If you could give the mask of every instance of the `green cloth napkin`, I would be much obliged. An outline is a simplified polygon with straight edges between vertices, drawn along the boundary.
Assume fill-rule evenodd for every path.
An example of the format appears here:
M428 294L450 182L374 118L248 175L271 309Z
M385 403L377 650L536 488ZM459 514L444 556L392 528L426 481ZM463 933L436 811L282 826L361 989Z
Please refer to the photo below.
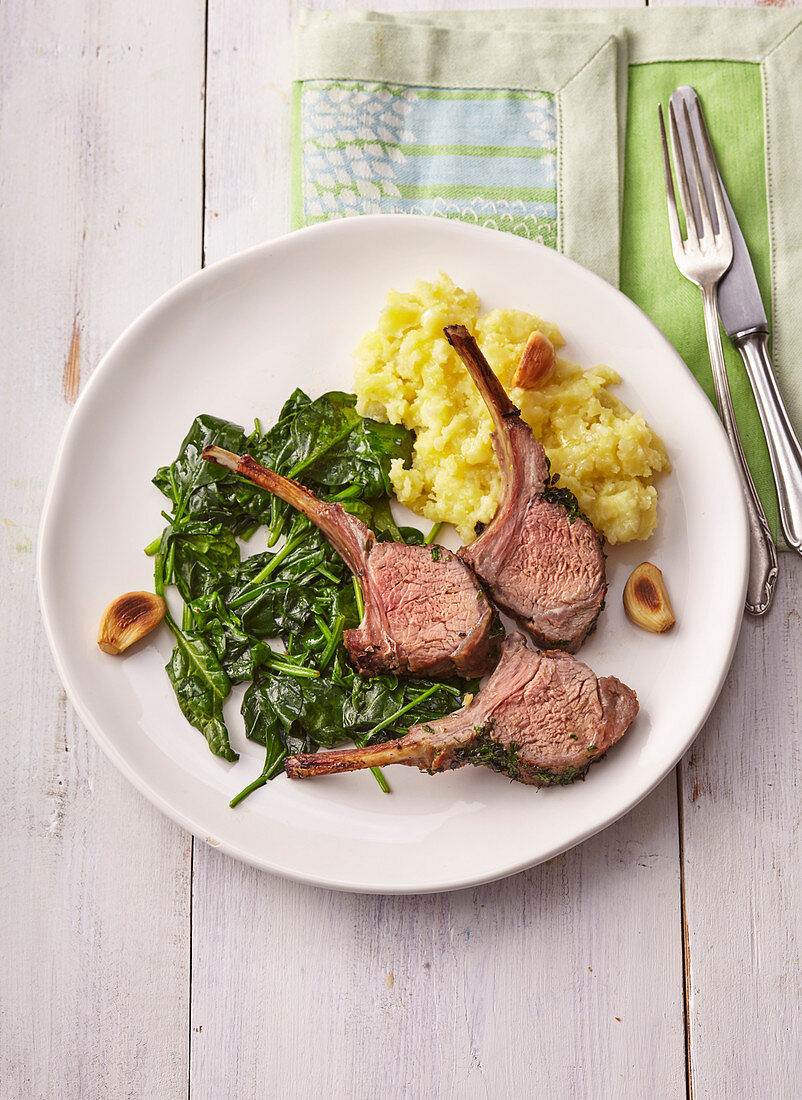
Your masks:
M713 388L698 291L679 274L671 258L656 110L679 84L692 84L700 94L723 176L756 269L772 331L774 367L792 419L802 428L802 324L793 298L802 281L802 251L794 240L802 221L802 32L802 12L746 9L667 9L535 10L385 14L305 12L298 27L293 92L293 226L366 212L432 213L507 230L560 249L619 287L646 311L671 340L712 400ZM773 532L778 538L778 510L767 449L752 393L737 351L725 340L725 354L742 441Z

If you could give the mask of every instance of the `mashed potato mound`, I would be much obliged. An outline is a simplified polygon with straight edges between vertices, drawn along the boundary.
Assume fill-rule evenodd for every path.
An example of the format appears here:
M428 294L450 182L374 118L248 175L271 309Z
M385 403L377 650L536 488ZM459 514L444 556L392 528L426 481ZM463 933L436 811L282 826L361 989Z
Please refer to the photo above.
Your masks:
M416 433L412 464L408 469L397 459L391 467L391 480L398 500L428 519L453 523L465 544L473 540L475 524L490 522L498 505L501 478L491 443L492 423L486 407L462 362L443 336L444 325L463 324L472 332L491 366L543 446L561 483L575 494L582 510L611 544L649 537L657 523L657 491L652 483L654 474L671 468L661 439L651 430L640 412L634 413L607 389L621 379L610 367L600 366L585 370L558 356L554 376L542 389L527 391L509 385L530 334L539 328L558 349L565 343L556 325L519 310L496 310L481 316L477 293L459 288L444 272L434 282L418 281L409 293L390 291L377 328L363 336L354 354L358 413L408 427Z

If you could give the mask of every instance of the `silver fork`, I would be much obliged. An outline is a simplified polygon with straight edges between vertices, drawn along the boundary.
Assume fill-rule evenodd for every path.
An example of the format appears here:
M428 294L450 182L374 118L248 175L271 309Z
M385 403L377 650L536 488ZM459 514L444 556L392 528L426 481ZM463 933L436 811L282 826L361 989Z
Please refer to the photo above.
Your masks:
M699 219L692 203L687 167L680 144L673 104L669 103L671 141L677 178L686 224L686 239L682 237L672 176L662 106L658 107L665 173L669 225L674 258L680 273L701 288L706 332L718 408L740 473L748 511L750 534L750 566L745 609L753 615L763 615L771 605L777 578L778 566L776 549L743 452L734 413L719 328L717 304L718 283L732 263L733 249L729 224L709 137L703 118L696 107L703 145L699 149L690 121L687 104L683 104L688 133L694 136L690 143L694 192L698 202ZM700 158L704 159L712 187L718 232L714 228L702 178Z

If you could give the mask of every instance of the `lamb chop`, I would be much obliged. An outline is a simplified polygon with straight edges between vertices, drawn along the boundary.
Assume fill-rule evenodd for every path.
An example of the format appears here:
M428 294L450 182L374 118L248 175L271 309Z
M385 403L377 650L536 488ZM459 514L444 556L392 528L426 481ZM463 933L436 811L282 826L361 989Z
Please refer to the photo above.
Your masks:
M528 629L539 646L575 653L593 628L601 610L607 588L601 540L590 523L573 506L570 512L559 498L566 499L565 491L551 493L549 468L544 450L522 418L467 329L459 324L445 327L445 335L462 359L490 411L495 428L493 442L502 473L502 497L495 517L471 546L460 550L459 555L487 585L495 602Z
M398 763L415 766L430 773L455 769L466 764L485 765L523 783L539 786L565 785L584 775L589 766L621 738L639 711L636 693L614 677L597 678L588 666L562 651L540 652L528 648L522 635L516 632L505 639L499 663L485 685L469 705L441 719L413 726L404 737L373 746L297 755L285 759L285 772L294 779Z
M309 518L321 531L362 584L365 611L359 627L344 631L344 643L355 670L366 675L388 672L424 677L479 677L490 671L498 660L500 627L498 615L471 569L444 547L379 541L362 521L345 511L340 504L320 502L306 487L263 467L249 456L239 456L216 446L207 446L202 457L237 473L279 497Z

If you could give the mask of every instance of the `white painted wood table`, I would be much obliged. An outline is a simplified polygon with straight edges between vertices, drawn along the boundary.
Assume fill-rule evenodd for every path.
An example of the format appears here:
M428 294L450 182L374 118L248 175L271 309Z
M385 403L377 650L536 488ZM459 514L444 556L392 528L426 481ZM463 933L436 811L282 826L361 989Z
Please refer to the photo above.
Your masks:
M3 555L2 602L2 859L0 863L0 1097L7 1098L103 1097L466 1098L708 1097L792 1098L802 1095L799 1006L802 875L800 860L802 560L784 555L776 605L766 621L746 620L730 675L712 717L680 767L628 817L573 851L507 881L448 895L390 898L338 894L283 881L237 863L192 838L153 808L106 762L65 699L43 635L35 594L34 549L39 511L60 432L78 393L113 338L155 297L198 267L288 229L289 45L296 5L288 0L7 1L0 9L0 189ZM378 8L428 7L429 3L373 1ZM461 7L510 6L479 0Z

